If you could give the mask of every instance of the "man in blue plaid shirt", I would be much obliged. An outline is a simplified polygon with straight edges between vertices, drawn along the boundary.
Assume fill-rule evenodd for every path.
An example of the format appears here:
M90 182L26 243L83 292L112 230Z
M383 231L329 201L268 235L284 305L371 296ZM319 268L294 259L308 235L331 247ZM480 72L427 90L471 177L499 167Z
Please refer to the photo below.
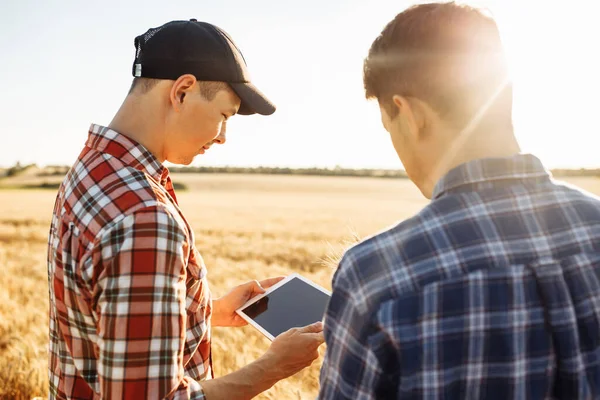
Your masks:
M496 22L476 9L448 3L417 5L397 15L374 41L363 66L366 96L379 101L383 123L408 174L431 203L417 215L353 247L344 256L333 278L333 294L325 316L326 355L321 373L320 399L600 399L600 198L553 180L537 158L521 153L511 128L512 90Z

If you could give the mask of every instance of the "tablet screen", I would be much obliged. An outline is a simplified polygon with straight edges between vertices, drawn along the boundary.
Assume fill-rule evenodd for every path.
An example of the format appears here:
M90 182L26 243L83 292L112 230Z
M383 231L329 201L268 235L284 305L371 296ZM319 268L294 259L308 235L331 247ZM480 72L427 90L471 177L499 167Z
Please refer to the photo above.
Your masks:
M291 328L305 326L322 320L330 296L300 279L293 277L290 281L242 310L242 312L255 321L271 334L275 337Z

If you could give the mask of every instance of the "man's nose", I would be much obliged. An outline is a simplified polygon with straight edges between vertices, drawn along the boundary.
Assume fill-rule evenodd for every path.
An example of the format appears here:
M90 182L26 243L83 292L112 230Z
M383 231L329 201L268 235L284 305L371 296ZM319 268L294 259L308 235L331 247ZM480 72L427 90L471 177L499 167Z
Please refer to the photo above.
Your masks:
M225 126L223 126L218 136L214 139L214 143L223 144L226 142L226 130Z

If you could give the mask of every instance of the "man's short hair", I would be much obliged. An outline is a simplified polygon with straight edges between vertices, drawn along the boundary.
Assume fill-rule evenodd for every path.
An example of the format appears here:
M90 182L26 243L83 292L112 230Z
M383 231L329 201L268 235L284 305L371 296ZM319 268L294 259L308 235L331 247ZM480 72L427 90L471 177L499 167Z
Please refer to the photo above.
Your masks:
M210 101L214 99L217 93L223 90L227 90L229 86L226 82L208 81L200 81L199 84L201 94L206 100Z
M160 81L159 79L155 79L135 77L132 82L131 86L129 90L129 95L134 93L139 94L144 94L148 92L156 86Z
M484 111L484 118L492 116L494 120L508 118L505 122L510 123L512 108L512 86L508 79L508 68L498 28L494 20L477 9L452 2L422 4L411 7L396 16L374 41L364 62L364 85L367 98L376 98L392 117L398 113L391 97L396 94L409 98L414 97L426 102L443 118L461 127L468 123L478 111Z
M209 101L213 100L218 92L222 90L227 90L228 84L224 82L210 81L198 81L201 95L207 100ZM143 78L137 77L133 79L129 92L130 93L143 94L147 93L158 84L162 80L158 79Z

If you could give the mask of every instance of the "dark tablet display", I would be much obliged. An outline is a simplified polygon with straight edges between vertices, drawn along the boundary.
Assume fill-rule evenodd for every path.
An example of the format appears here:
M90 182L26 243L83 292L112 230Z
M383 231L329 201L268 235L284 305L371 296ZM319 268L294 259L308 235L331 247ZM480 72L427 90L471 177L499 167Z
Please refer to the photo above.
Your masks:
M302 327L322 320L330 297L329 295L299 278L295 277L289 281L241 311L274 337L294 327Z

